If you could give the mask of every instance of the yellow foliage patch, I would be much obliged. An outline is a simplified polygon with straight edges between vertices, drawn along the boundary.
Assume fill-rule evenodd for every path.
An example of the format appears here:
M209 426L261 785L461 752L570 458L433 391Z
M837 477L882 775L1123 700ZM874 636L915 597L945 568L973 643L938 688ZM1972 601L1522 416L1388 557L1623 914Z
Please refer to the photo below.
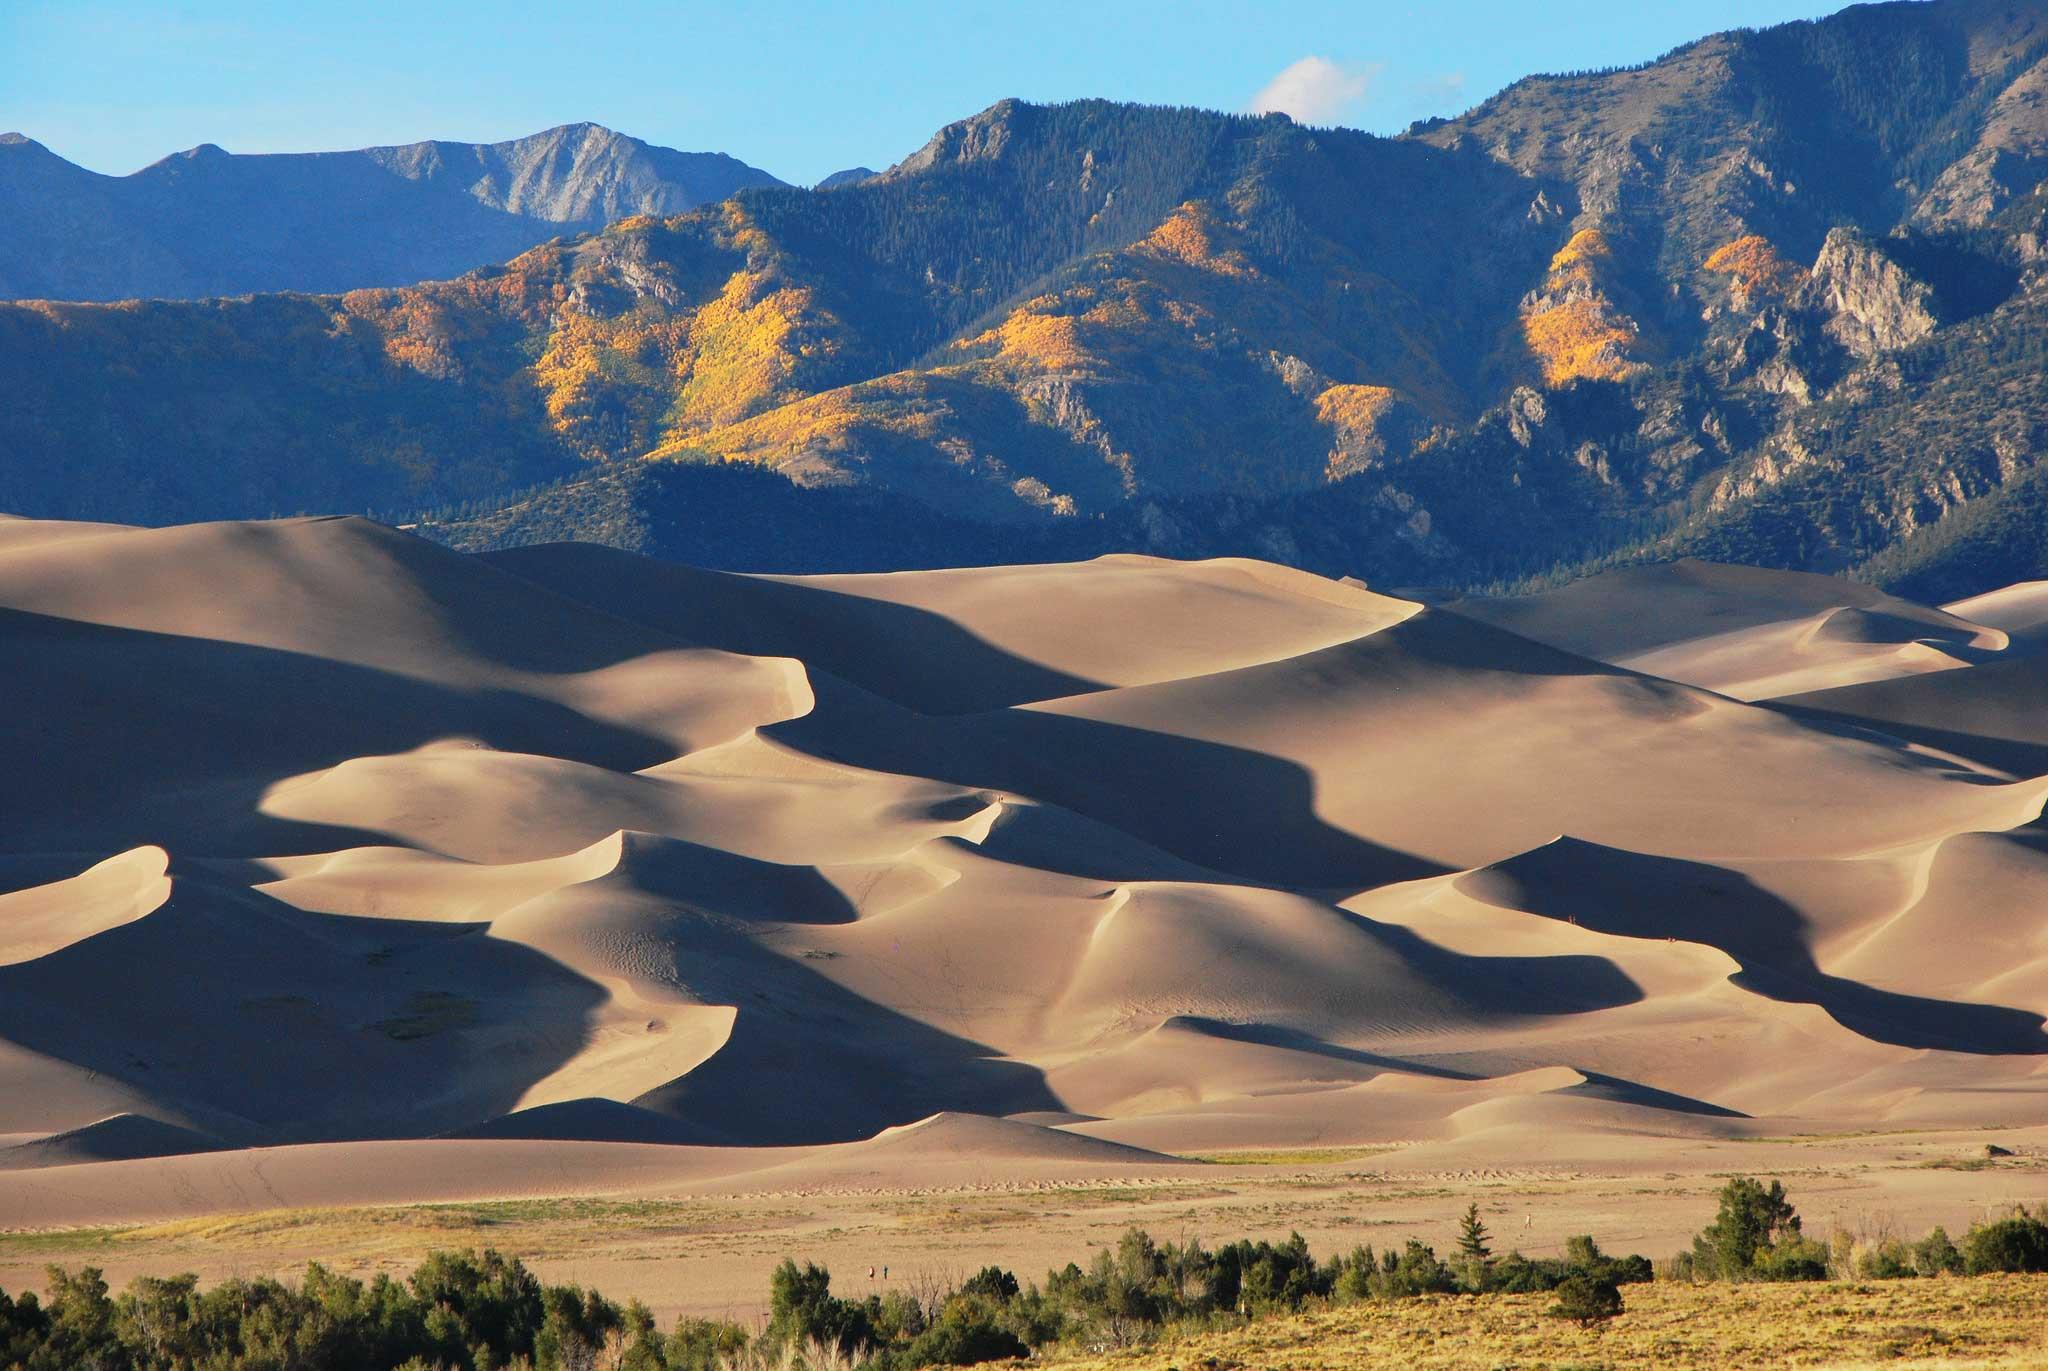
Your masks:
M837 349L817 320L812 289L772 285L759 273L744 271L732 275L719 296L699 309L689 327L686 352L678 365L684 377L675 408L681 427L694 429L735 422L797 397L791 380L804 357L828 355Z
M1340 384L1331 386L1318 395L1315 402L1318 421L1337 427L1357 431L1370 431L1399 398L1399 393L1388 387L1359 384Z
M1042 296L1026 303L996 327L955 345L962 350L993 351L995 360L1033 371L1075 371L1089 367L1096 359L1089 345L1090 324L1110 323L1115 308L1109 301L1095 305L1084 315L1047 312L1059 304L1058 296Z
M1553 255L1547 271L1553 276L1589 277L1598 264L1612 257L1612 245L1601 230L1593 228L1579 230Z
M1638 332L1633 322L1612 313L1600 300L1575 299L1522 316L1522 328L1527 345L1542 366L1545 383L1553 387L1578 378L1609 380L1623 379L1640 369L1641 364L1629 359L1628 349L1637 342Z
M751 461L773 466L808 450L844 448L855 430L862 428L925 438L936 436L936 418L928 411L903 404L919 395L915 376L898 374L809 396L701 434L673 436L647 454L650 459L663 459L687 450L710 452L727 461Z
M1551 258L1542 297L1525 305L1520 325L1525 342L1542 368L1544 384L1554 387L1575 379L1617 380L1639 371L1643 365L1629 355L1641 340L1637 324L1614 307L1602 278L1613 255L1613 246L1600 229L1579 229Z
M1767 238L1752 234L1738 238L1718 248L1705 259L1702 269L1733 276L1732 288L1745 299L1760 294L1783 298L1805 282L1808 274L1804 268L1781 257Z
M533 369L534 384L540 393L551 428L588 455L601 455L622 431L645 429L664 405L669 371L683 327L678 321L629 314L606 319L576 311L560 314ZM598 429L599 436L586 436L586 429Z
M563 260L559 249L544 246L522 255L497 274L464 277L415 288L362 289L342 294L335 322L338 329L358 322L375 330L392 363L446 380L464 374L464 355L488 340L494 322L505 318L533 326L563 302L567 293L563 280Z
M1208 207L1198 202L1185 203L1135 246L1134 251L1167 257L1201 269L1233 276L1253 276L1256 272L1242 251L1222 248L1217 245L1223 230Z
M1385 441L1379 431L1381 422L1401 398L1401 393L1389 387L1361 384L1334 384L1323 391L1315 398L1316 419L1336 430L1336 441L1326 461L1326 477L1333 480L1360 468L1367 460L1377 460L1385 452Z

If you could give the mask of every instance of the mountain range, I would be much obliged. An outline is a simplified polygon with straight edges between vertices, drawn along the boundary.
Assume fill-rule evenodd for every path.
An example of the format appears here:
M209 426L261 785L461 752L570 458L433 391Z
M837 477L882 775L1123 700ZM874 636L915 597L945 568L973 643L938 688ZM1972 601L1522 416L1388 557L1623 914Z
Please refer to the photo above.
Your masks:
M370 286L407 285L504 260L561 234L574 234L632 214L676 214L724 198L741 187L781 185L776 178L724 154L677 152L585 122L493 144L435 141L330 153L234 155L210 143L167 157L130 175L112 178L77 166L20 133L0 134L0 298L91 300L206 297L268 291L338 291Z
M1637 68L1526 78L1466 114L1388 138L1261 117L1088 101L1048 107L1007 100L943 130L895 168L816 189L756 186L692 209L660 204L447 281L340 293L183 302L0 305L0 381L19 402L0 415L0 506L38 515L157 522L315 510L370 510L468 550L577 537L735 569L824 570L1067 558L1129 549L1177 556L1239 554L1404 586L1513 586L1674 555L1858 574L1927 598L1950 598L2040 572L2048 542L2048 490L2037 470L2047 426L2048 5L1992 0L1857 6L1824 20L1711 35ZM634 207L593 193L538 195L526 205Z

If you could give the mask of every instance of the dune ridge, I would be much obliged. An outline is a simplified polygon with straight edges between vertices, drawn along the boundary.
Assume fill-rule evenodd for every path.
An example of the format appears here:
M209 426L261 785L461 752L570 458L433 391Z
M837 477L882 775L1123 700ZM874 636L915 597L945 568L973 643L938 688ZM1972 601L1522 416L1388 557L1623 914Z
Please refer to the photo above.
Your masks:
M15 726L0 743L0 1214L25 1222L114 1212L101 1188L128 1185L135 1214L231 1207L255 1168L292 1202L531 1193L533 1165L576 1193L1147 1173L1207 1150L1475 1139L1507 1149L1570 1136L1724 1137L1796 1126L2048 1121L2048 736L2041 733L2041 595L2031 586L1936 610L1835 580L1690 563L1622 572L1525 600L1433 606L1254 562L1117 557L1067 565L830 577L732 576L569 544L466 557L358 519L155 529L0 521L0 615Z

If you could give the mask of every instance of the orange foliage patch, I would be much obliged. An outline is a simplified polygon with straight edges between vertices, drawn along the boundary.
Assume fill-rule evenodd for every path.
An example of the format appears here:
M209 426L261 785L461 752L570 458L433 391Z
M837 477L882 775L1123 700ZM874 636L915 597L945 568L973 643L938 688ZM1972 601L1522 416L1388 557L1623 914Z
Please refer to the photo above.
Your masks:
M1316 419L1334 429L1336 441L1326 461L1326 478L1335 480L1384 455L1386 442L1380 431L1381 422L1402 398L1401 393L1389 387L1360 384L1335 384L1322 391L1315 399Z
M1601 229L1589 228L1578 230L1552 257L1541 297L1525 304L1521 325L1524 340L1542 368L1544 384L1554 387L1575 379L1617 380L1638 372L1643 365L1630 355L1641 341L1637 324L1614 306L1605 277L1615 250Z

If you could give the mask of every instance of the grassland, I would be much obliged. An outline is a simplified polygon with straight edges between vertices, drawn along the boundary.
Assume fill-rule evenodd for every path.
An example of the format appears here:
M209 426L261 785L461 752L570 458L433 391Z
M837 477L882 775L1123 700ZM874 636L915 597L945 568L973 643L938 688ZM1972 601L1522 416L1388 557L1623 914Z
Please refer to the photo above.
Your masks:
M1742 1367L1866 1367L1916 1365L2015 1368L2048 1367L2048 1276L2002 1276L1817 1285L1701 1285L1662 1283L1626 1287L1627 1312L1604 1328L1585 1329L1548 1315L1551 1295L1447 1297L1354 1305L1139 1348L1050 1361L1062 1371L1402 1371L1427 1368L1578 1369L1657 1368L1661 1371L1714 1371Z

